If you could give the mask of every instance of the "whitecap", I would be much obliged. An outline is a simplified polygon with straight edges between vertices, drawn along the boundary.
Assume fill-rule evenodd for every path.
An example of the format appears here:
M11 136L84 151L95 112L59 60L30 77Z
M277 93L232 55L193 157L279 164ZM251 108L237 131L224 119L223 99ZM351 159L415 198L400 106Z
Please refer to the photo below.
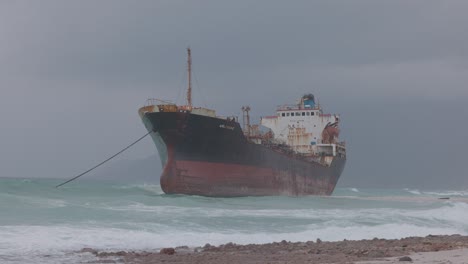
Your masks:
M65 200L61 199L43 198L30 196L26 196L10 194L5 194L2 196L6 196L12 199L17 200L23 203L29 204L42 208L58 208L67 206L68 203Z
M150 184L145 183L141 184L134 184L117 186L113 186L113 188L123 190L142 190L146 192L152 193L158 195L164 194L164 193L161 188L160 185L154 184Z
M421 192L419 190L415 189L413 189L405 188L404 190L412 194L417 195L421 195Z
M445 196L443 197L449 196L447 197L454 196L468 196L468 190L461 190L457 191L453 190L448 190L446 191L427 191L423 192L424 194L436 196Z

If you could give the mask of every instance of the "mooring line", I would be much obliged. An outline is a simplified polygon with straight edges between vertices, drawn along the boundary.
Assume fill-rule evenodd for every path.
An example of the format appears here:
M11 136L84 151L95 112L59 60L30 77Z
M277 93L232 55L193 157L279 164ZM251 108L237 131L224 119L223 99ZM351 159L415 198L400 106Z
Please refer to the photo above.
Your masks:
M126 147L107 159L93 167L78 175L54 187L57 188L66 184L86 174L95 169L114 158L140 141L154 131L150 131Z

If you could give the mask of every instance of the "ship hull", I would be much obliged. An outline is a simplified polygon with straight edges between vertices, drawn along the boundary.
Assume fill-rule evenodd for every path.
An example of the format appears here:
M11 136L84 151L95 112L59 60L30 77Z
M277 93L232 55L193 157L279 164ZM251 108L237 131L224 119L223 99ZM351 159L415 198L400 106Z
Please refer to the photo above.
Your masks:
M286 154L264 145L253 143L247 140L237 122L211 117L179 112L150 112L142 115L143 122L149 131L154 131L151 135L160 155L163 169L160 179L161 187L166 194L182 194L221 197L252 196L283 195L293 196L314 195L331 195L342 172L346 161L345 157L334 157L332 162L328 165L302 159L292 154Z

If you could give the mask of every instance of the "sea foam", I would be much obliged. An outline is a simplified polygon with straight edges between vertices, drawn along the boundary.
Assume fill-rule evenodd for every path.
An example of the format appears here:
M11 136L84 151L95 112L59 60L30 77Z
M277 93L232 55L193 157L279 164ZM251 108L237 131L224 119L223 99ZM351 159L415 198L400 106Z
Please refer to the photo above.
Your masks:
M186 245L192 247L202 246L206 243L217 245L230 242L241 244L264 243L284 240L293 241L304 241L320 239L326 241L336 241L346 239L396 238L442 234L468 234L468 204L464 202L464 194L445 200L438 199L448 193L455 195L455 191L449 191L399 190L388 190L344 188L335 192L347 196L318 197L265 197L213 198L196 196L164 195L158 185L112 185L93 183L76 183L69 188L55 190L51 181L44 183L38 180L32 182L10 181L0 186L0 263L76 263L92 261L88 257L73 253L85 247L90 247L100 250L156 250L162 247Z

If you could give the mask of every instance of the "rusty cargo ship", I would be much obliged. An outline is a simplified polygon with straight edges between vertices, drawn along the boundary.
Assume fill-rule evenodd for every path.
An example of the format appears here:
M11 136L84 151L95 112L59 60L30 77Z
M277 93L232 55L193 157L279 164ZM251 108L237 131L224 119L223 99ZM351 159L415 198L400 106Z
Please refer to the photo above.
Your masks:
M188 84L186 105L178 105L165 101L150 99L145 106L139 109L139 114L147 130L152 132L151 136L158 150L163 169L160 179L161 189L168 194L181 194L220 197L253 196L285 195L292 196L315 195L331 195L345 166L346 160L346 148L344 143L338 140L340 119L338 115L325 114L313 95L309 94L302 96L296 104L279 106L274 116L262 117L259 125L250 125L249 106L242 107L242 127L237 117L217 117L215 110L199 107L193 107L191 97L191 62L190 49L188 49Z

